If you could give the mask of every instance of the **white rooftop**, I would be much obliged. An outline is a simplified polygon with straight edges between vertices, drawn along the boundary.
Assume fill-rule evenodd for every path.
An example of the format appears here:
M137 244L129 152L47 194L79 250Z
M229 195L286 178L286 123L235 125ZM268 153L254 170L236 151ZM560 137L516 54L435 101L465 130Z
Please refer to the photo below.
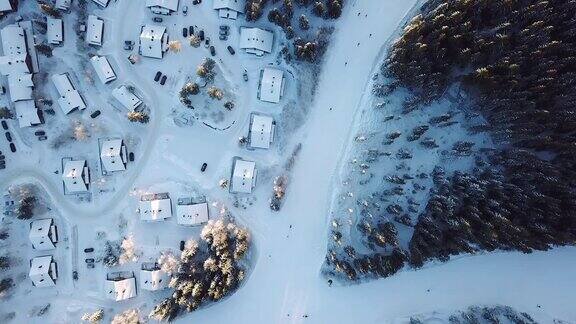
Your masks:
M19 54L8 56L0 56L0 72L2 75L19 74L26 74L31 72L30 67L27 61L28 56L25 52L21 54Z
M21 128L25 127L29 127L40 124L41 122L39 115L38 110L35 104L34 100L20 100L22 101L15 102L14 105L15 110L18 121Z
M185 225L190 226L202 224L208 222L209 217L208 204L206 203L200 203L198 204L183 205L177 204L176 207L177 223L181 225Z
M178 9L179 0L146 0L146 7L151 8L155 13L164 14L168 14L172 12L177 11Z
M161 270L146 270L142 269L140 272L139 282L141 289L153 291L161 290L167 288L170 280L170 278L168 274Z
M0 12L5 12L12 11L17 9L17 5L14 5L13 7L13 1L7 0L0 0Z
M106 295L109 299L116 301L120 301L136 297L137 294L136 289L136 281L134 277L129 278L112 280L113 279L107 279L104 287Z
M253 188L255 187L256 181L257 172L255 162L242 160L243 159L236 159L234 163L234 167L232 175L231 184L232 185L231 190L234 193L251 193Z
M63 40L63 23L62 19L58 19L49 17L47 17L47 39L50 44L54 44L56 45L60 44Z
M70 8L72 0L56 0L55 7L58 9L63 10L67 10Z
M112 96L122 104L122 106L131 111L132 111L139 107L143 103L138 97L128 90L127 86L122 85L112 90Z
M141 30L140 39L140 53L142 56L154 58L162 58L164 53L168 48L168 37L165 26L144 25Z
M8 77L8 86L10 93L10 97L13 102L24 100L32 100L32 89L34 85L32 79L32 74L9 74Z
M141 220L148 221L160 221L172 217L172 210L171 201L170 197L165 199L161 199L145 201L139 201L139 211Z
M67 114L75 109L82 110L86 108L85 102L84 101L77 90L73 86L70 81L69 77L67 73L61 74L56 74L51 77L52 81L54 84L60 97L58 99L59 104L64 113Z
M245 9L246 1L244 0L213 0L213 9L218 10L219 12L219 17L223 18L236 19L239 13L244 13Z
M254 148L259 148L268 149L273 141L274 133L274 122L272 117L255 114L253 114L251 118L250 134L249 138L250 142L250 146Z
M43 256L39 257L32 258L30 267L29 276L35 287L48 287L55 286L55 279L57 279L56 268L56 264L53 260L52 256Z
M261 77L259 91L259 99L266 102L278 103L283 95L284 89L284 73L282 70L271 68L264 68L262 72Z
M2 38L3 54L9 56L27 53L27 46L25 36L25 32L23 28L17 25L8 25L0 30L0 37Z
M86 41L88 44L100 46L102 45L102 41L104 24L103 20L98 17L94 15L89 15L88 18L87 24Z
M107 7L107 6L109 2L109 0L93 0L95 3L103 7Z
M110 82L116 79L116 75L110 64L108 60L105 56L100 56L94 55L90 60L93 67L97 75L101 82L105 84Z
M88 172L88 168L85 160L70 160L65 162L64 169L62 174L62 178L67 191L71 193L85 192L88 191L89 176Z
M103 142L101 146L100 158L102 163L103 168L108 172L122 171L126 169L126 148L122 139L111 139Z
M30 226L29 238L32 244L34 249L39 250L50 250L55 248L56 238L55 227L52 219L40 219L32 222Z
M258 28L240 27L240 43L239 47L244 50L248 53L260 56L264 55L266 53L271 53L272 51L273 41L274 35L272 32Z

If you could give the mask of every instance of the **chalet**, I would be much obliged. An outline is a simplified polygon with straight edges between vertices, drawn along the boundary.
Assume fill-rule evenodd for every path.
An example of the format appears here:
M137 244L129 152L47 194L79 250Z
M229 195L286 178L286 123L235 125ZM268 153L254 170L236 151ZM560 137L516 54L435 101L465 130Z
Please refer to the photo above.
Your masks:
M29 238L35 250L50 250L55 249L58 240L57 233L57 229L54 223L53 219L40 219L32 222L30 224Z
M257 56L262 56L267 53L271 53L273 44L274 34L270 31L258 28L240 27L240 43L239 47L249 54L253 54Z
M209 219L209 215L208 204L205 202L201 203L191 204L178 203L176 206L177 223L180 225L189 226L194 226L206 223Z
M251 148L257 148L268 149L273 141L275 128L275 123L272 117L256 114L252 114L251 117L249 135L249 144Z
M0 0L0 13L4 13L3 14L10 12L16 11L18 7L18 0Z
M127 152L126 147L122 139L110 139L103 142L100 149L100 158L103 168L107 172L113 172L126 170L127 156Z
M47 19L47 39L50 44L56 45L60 45L63 41L63 20L49 17Z
M104 21L98 17L94 15L89 15L87 23L87 29L85 41L90 45L98 46L102 46L102 42L104 26Z
M170 15L174 12L178 11L179 0L146 0L146 7L150 9L152 13L157 14L166 15Z
M117 78L115 73L108 60L105 56L100 56L94 55L90 60L93 67L98 77L102 83L106 84L113 81Z
M136 281L133 274L128 275L123 273L112 273L108 274L104 287L106 296L111 300L116 301L121 301L136 297L137 293L136 286Z
M56 88L59 95L58 101L59 105L64 113L68 114L74 110L82 110L86 108L86 105L84 101L77 90L73 86L71 82L67 73L53 75L51 78Z
M236 20L239 14L245 13L246 0L213 0L213 10L217 10L220 18L225 18L229 19Z
M62 174L62 178L64 183L65 191L67 193L76 193L87 192L89 189L89 182L90 180L89 169L87 165L86 160L69 160L65 162Z
M55 8L63 11L67 11L70 9L72 0L56 0L55 4Z
M110 0L93 0L94 2L100 6L106 8Z
M141 27L139 53L143 56L153 58L161 59L166 51L168 50L168 45L169 39L166 27L149 25L145 25Z
M233 170L231 180L230 189L232 193L251 193L254 188L256 184L257 175L257 171L255 162L243 160L239 158L235 158L233 164Z
M142 196L139 202L139 206L138 211L140 215L141 220L148 221L161 221L166 219L172 217L172 209L171 200L168 193L162 193L160 194L148 195Z
M142 289L150 291L155 291L162 290L167 288L170 280L170 276L159 268L158 264L154 263L143 263L140 273L139 280L139 284Z
M57 265L52 256L42 256L33 258L30 262L30 266L29 277L31 279L33 286L38 287L51 287L56 285L57 275Z
M285 82L284 72L280 69L268 68L264 68L261 72L261 76L258 91L258 97L261 101L273 103L278 103L283 96L284 92Z
M130 111L134 111L142 104L142 100L132 93L126 86L122 85L112 91L112 96L126 109Z

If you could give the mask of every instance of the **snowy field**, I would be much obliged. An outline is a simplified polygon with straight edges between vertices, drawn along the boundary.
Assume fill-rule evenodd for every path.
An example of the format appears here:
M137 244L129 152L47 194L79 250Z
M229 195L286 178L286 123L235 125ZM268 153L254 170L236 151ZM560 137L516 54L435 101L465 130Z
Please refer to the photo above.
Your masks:
M172 39L179 39L182 26L193 25L215 33L211 37L218 53L217 63L222 82L236 101L236 110L212 114L202 110L191 112L178 101L178 92L200 62L211 54L204 47L190 48L183 39L181 52L168 54L163 60L144 59L135 65L130 65L121 46L125 38L137 41L140 25L153 17L139 1L118 0L102 11L91 4L88 9L106 20L104 46L96 52L110 58L119 78L110 85L89 82L81 67L82 56L54 64L49 71L75 71L80 90L87 98L89 110L64 117L60 110L44 127L53 139L75 120L84 120L92 134L86 142L71 142L54 151L49 143L36 141L30 130L14 131L19 152L8 156L8 169L0 174L0 187L30 182L42 187L62 234L57 256L61 278L54 289L36 290L26 278L22 278L13 296L0 304L3 313L13 309L17 313L14 323L78 323L83 313L103 308L108 316L137 306L145 314L169 292L153 293L141 290L132 300L116 303L104 298L103 283L108 269L98 263L94 270L85 267L82 249L92 246L101 251L104 240L117 240L130 235L141 252L139 261L154 260L163 249L178 250L178 241L199 236L199 229L180 228L173 220L152 224L141 222L135 210L140 193L169 192L172 198L202 195L209 201L211 218L226 210L253 233L252 268L240 289L224 300L179 319L180 323L405 323L409 316L438 312L450 314L473 305L507 305L529 314L542 323L550 323L553 317L576 323L576 279L576 248L561 248L529 254L499 253L458 257L445 264L431 264L417 271L405 270L390 278L351 286L329 285L321 273L335 207L334 199L351 170L359 171L349 163L358 151L356 137L374 130L376 117L365 112L372 107L372 77L378 70L389 42L419 0L393 0L383 1L351 0L347 2L327 53L313 102L298 96L298 83L305 84L310 80L299 80L297 73L287 73L287 92L279 105L263 104L256 96L260 68L269 65L279 66L287 71L293 69L281 63L275 54L284 40L279 36L272 54L258 59L241 53L231 56L215 34L220 22L208 3L191 6L187 18L179 14L164 19ZM277 118L280 125L290 125L295 128L268 151L250 151L238 146L238 138L247 134L249 115L253 111L267 113ZM62 194L61 174L57 174L61 156L86 157L95 177L91 201L83 201ZM151 111L150 124L132 124L108 103L110 90L121 84L132 84L145 96L144 101ZM103 176L98 171L98 137L121 136L137 159L128 165L126 173ZM233 195L218 186L219 180L229 178L234 156L257 161L259 175L256 189L251 195ZM268 206L273 180L298 143L302 143L281 212L272 212ZM380 136L400 128L405 134L431 116L412 116L391 120ZM441 153L415 152L414 159L427 159L427 164L410 166L427 173L434 164L446 163ZM74 52L76 47L72 16L63 18L70 36L54 55ZM309 106L305 121L296 128L283 108ZM44 317L28 317L30 309L44 305L48 300L52 306ZM88 115L95 107L102 108L103 114L97 123L105 128L91 126ZM25 273L29 247L28 240L19 247L24 264L13 271ZM232 32L229 43L236 47L241 20L230 24ZM461 133L443 129L446 141L445 148L449 148ZM159 69L169 77L164 87L151 80ZM129 263L113 270L137 270L140 263ZM79 281L72 281L71 268L78 268ZM464 158L457 167L468 168L472 162ZM249 82L241 79L244 68L249 72ZM394 168L388 159L378 166ZM203 162L209 164L205 173L199 170ZM0 151L10 151L2 140ZM21 228L14 236L26 237ZM46 91L55 91L47 81ZM16 122L11 122L11 130L17 130ZM391 148L395 154L401 143ZM482 137L476 142L488 145ZM351 208L343 204L338 210ZM391 111L380 115L398 114Z

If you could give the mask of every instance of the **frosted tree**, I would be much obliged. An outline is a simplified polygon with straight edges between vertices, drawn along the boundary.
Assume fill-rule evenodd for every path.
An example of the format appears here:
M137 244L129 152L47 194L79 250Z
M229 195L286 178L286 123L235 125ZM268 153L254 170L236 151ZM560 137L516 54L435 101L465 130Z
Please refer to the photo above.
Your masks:
M211 86L207 91L208 94L210 98L220 100L224 97L224 94L222 90L221 89L214 86Z
M99 309L92 313L86 313L81 317L82 321L88 322L91 323L100 323L104 316L104 312L103 309Z
M200 46L201 42L201 40L199 36L195 35L191 35L189 38L189 42L191 46L196 48Z
M73 131L73 136L75 140L80 141L86 141L90 136L90 135L87 129L84 124L79 121L74 122Z
M134 240L133 235L130 235L124 239L121 244L122 253L121 254L119 258L119 263L121 264L125 264L131 262L135 262L139 259L140 253L137 249Z
M176 257L171 250L169 250L162 252L162 253L158 259L157 263L158 263L162 271L163 271L168 274L170 274L175 273L178 269L179 265L179 261Z
M111 322L111 324L139 324L144 323L140 316L138 309L129 309L125 311L114 316L114 317Z
M182 46L181 42L177 40L174 40L169 42L168 46L171 51L176 53L181 51L182 47Z

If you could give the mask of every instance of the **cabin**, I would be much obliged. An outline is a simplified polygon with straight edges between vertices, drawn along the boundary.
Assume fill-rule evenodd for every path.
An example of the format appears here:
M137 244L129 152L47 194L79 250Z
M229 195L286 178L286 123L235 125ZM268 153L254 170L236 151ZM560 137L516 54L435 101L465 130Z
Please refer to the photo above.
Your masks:
M162 26L145 25L141 27L141 31L139 41L139 52L141 56L147 57L161 59L166 51L168 50L169 37L166 28Z
M63 41L64 36L63 33L63 20L49 17L47 17L47 41L51 44L56 45L60 45Z
M244 14L245 12L246 0L213 0L213 9L218 11L219 18L223 18L235 20L237 19L239 14Z
M52 218L48 218L46 219L42 219L36 220L30 223L29 236L32 245L35 250L50 250L55 249L57 241L58 243L57 229Z
M134 111L142 104L142 100L132 93L126 86L122 85L112 91L112 96L126 109L130 111Z
M30 262L29 278L31 279L33 286L38 287L52 287L56 285L56 281L58 277L57 270L57 265L52 256L41 256L33 258Z
M0 0L0 13L5 14L7 13L16 11L18 7L18 0Z
M141 220L146 221L152 222L157 221L162 221L172 217L172 209L171 200L168 193L158 193L160 194L144 195L142 196L139 202L139 206L138 211L140 215Z
M272 117L258 114L252 114L250 120L250 125L249 134L248 138L250 147L253 148L269 149L271 144L274 139L275 123Z
M146 7L150 9L150 11L154 14L166 15L170 15L174 12L178 11L179 0L146 0Z
M105 284L105 293L108 299L115 301L121 301L136 297L137 295L136 281L133 274L130 274L118 272L108 274Z
M56 0L55 4L55 8L63 11L67 11L70 9L72 0Z
M252 193L252 192L256 185L257 171L255 162L251 161L247 161L239 158L235 158L233 162L233 170L230 183L230 191L233 193Z
M58 101L59 105L64 113L68 114L74 110L83 110L86 108L86 104L80 94L73 86L71 82L67 73L57 74L51 77L52 81L56 88L59 95Z
M167 288L170 280L170 276L165 272L161 270L157 263L143 263L140 271L139 282L141 289L151 291L155 291L162 290Z
M100 158L102 165L103 169L106 173L126 170L127 158L127 152L126 147L122 139L110 139L102 142L100 149Z
M274 34L270 31L258 28L240 27L240 43L239 47L245 51L246 53L251 54L258 56L263 56L264 54L268 54L272 52Z
M89 15L87 23L87 29L85 41L90 45L98 46L102 46L103 33L104 27L104 21L98 17L94 15Z
M90 59L92 66L101 82L105 84L114 81L117 77L107 58L104 56L99 56L95 55Z
M284 73L282 70L273 68L264 68L260 74L260 83L258 89L258 99L265 102L274 103L279 103L284 94L285 80Z
M94 2L100 6L106 8L110 0L93 0Z
M65 193L78 193L87 192L89 189L89 183L90 179L89 170L86 160L69 160L65 161L63 170L62 174L63 184L64 182Z
M181 203L179 202L176 206L177 224L185 226L195 226L203 224L208 222L209 218L209 211L207 202L197 203Z

